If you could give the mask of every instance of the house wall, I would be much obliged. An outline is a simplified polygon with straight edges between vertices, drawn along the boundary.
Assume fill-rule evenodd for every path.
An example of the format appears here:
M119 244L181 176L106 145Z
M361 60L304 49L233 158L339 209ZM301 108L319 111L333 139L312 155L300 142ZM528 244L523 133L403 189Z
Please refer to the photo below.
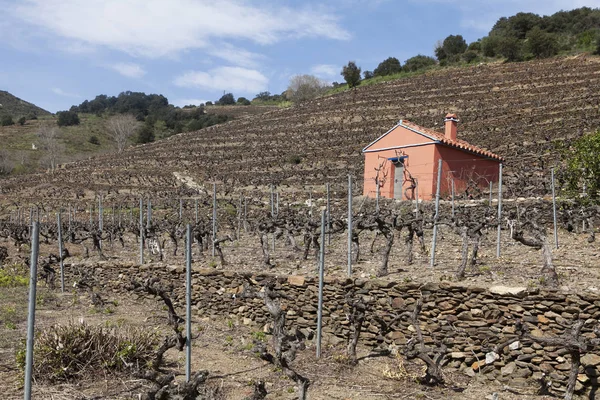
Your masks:
M425 145L398 149L383 150L375 152L365 153L365 164L363 188L363 195L374 198L376 194L376 183L377 169L381 167L380 176L380 197L393 198L394 190L394 165L387 158L402 156L409 156L405 161L405 174L403 187L404 191L411 186L409 175L418 179L419 183L419 198L425 200L431 200L433 176L433 160L435 156L435 145L433 141L404 127L399 126L371 146L370 150L419 144Z
M482 189L488 190L489 182L498 182L500 162L482 158L476 155L453 148L437 144L435 146L434 185L431 192L435 195L437 180L438 159L442 158L442 178L440 186L440 195L445 198L451 194L452 179L454 179L455 193L462 194L472 193L472 190L467 192L467 188L471 180Z
M440 195L445 198L451 194L452 179L454 181L455 193L464 195L472 193L473 189L467 190L471 181L484 190L489 187L489 182L497 182L499 174L499 161L491 160L454 148L439 144L402 126L398 126L370 146L368 150L382 150L365 153L365 163L363 191L363 195L374 198L377 190L376 184L377 170L379 168L380 190L380 197L394 198L394 164L387 159L406 155L405 164L405 173L403 187L403 193L412 185L411 177L418 181L418 196L420 200L430 200L435 197L437 182L438 159L442 159L442 179L440 185ZM394 147L411 146L398 149L388 149ZM403 195L403 200L413 200L409 198ZM412 191L407 194L412 196Z

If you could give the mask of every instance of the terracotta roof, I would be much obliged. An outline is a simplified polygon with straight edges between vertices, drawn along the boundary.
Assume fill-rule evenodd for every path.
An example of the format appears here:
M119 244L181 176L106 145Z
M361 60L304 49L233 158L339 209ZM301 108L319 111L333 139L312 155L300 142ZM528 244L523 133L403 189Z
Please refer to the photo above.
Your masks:
M484 149L470 144L460 139L452 140L445 137L444 133L438 132L431 129L425 128L405 120L401 120L398 125L406 127L412 130L430 137L435 140L443 144L465 151L500 161L504 160L502 157Z

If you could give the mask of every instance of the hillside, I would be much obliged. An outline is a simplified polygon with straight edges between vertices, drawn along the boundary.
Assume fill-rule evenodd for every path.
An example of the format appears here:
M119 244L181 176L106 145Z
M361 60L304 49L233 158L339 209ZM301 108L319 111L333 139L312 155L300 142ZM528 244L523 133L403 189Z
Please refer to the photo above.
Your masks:
M4 115L11 115L15 121L22 116L28 117L49 115L51 113L33 104L23 100L5 91L0 90L0 117Z
M600 128L600 57L580 56L518 63L480 65L467 68L441 70L410 78L368 86L322 98L297 106L237 120L198 131L176 135L162 141L129 149L118 157L110 156L69 164L53 176L37 175L7 179L2 186L2 194L28 195L23 189L50 182L53 190L37 190L36 195L71 197L82 187L105 192L151 193L155 196L169 196L183 184L172 173L184 174L200 184L216 181L229 191L266 189L271 183L295 190L310 188L322 189L325 182L331 182L334 192L343 190L348 172L354 174L360 189L363 166L362 148L390 128L400 119L406 119L426 127L441 129L442 119L447 112L456 112L460 117L459 137L503 156L506 160L505 176L506 190L509 196L544 195L549 192L549 167L559 162L558 144Z

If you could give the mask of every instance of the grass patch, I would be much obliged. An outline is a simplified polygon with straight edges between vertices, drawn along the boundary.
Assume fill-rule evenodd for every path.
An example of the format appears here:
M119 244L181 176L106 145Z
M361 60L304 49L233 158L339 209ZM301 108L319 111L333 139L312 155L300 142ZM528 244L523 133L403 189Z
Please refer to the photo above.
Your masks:
M36 339L34 346L34 359L33 374L36 380L50 382L63 382L89 378L97 375L112 374L135 371L148 367L156 359L156 350L161 342L157 331L144 328L98 325L94 326L83 323L71 323L67 325L56 325L43 330ZM17 364L23 371L25 363L25 345L17 353Z
M28 272L24 265L14 264L9 266L5 266L0 269L0 288L18 287L23 286L27 286L29 281Z

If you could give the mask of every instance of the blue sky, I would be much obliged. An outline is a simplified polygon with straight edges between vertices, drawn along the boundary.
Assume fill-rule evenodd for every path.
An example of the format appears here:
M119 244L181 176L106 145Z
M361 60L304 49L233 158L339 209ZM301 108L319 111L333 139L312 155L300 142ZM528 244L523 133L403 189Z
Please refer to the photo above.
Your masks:
M329 82L341 81L340 68L352 59L364 70L373 70L380 61L394 55L401 61L418 54L432 55L435 43L451 34L462 34L469 43L484 36L499 17L512 15L520 11L533 12L543 15L583 6L600 7L600 0L404 0L332 0L328 1L300 0L50 0L0 0L0 88L53 112L59 111L101 94L115 95L126 90L164 94L172 104L180 106L218 99L224 91L250 98L263 90L279 93L285 90L291 76L306 73L316 75Z

